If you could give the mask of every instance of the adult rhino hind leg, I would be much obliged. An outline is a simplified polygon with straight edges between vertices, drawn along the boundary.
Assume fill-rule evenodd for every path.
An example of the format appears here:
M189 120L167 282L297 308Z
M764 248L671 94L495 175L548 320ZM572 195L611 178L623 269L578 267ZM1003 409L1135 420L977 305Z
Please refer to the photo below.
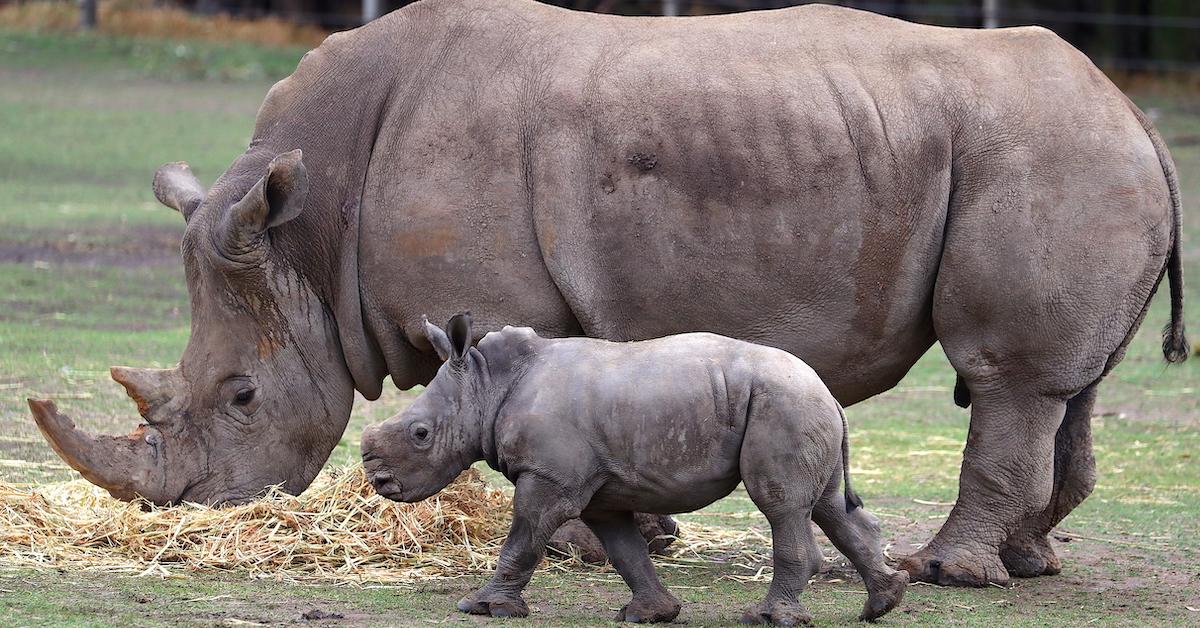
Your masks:
M970 427L961 470L958 499L947 520L934 538L922 548L902 561L901 566L915 580L950 586L985 586L990 583L1006 585L1010 576L999 555L1000 546L1029 516L1046 509L1051 497L1054 436L1065 410L1065 404L1053 398L1022 394L1018 386L998 382L993 391L973 391Z
M1070 52L1040 70L1064 78L1036 97L1013 102L1006 94L993 94L1002 107L1019 107L1030 124L995 125L992 118L961 139L933 301L933 324L946 354L965 386L956 397L971 404L970 425L962 462L958 499L945 524L927 545L901 563L914 579L950 585L1005 584L1011 575L1050 573L1059 568L1043 534L1087 495L1094 475L1088 421L1096 384L1120 358L1162 276L1170 278L1173 316L1165 346L1170 360L1182 336L1181 278L1177 268L1179 211L1173 171L1167 157L1121 95L1081 56ZM1085 98L1086 108L1061 106L1064 98ZM1061 128L1069 132L1047 135L1045 128ZM1080 127L1103 132L1074 133Z
M1056 434L1055 443L1052 496L1047 508L1025 520L1000 548L1000 557L1011 576L1023 578L1059 574L1061 565L1048 539L1049 532L1089 495L1095 486L1096 470L1092 445L1091 414L1096 398L1097 388L1094 384L1069 401L1064 419Z

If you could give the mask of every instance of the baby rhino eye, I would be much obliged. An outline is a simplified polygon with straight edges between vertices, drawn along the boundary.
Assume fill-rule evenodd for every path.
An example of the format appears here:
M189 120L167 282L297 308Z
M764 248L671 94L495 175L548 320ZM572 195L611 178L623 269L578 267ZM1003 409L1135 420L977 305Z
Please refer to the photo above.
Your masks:
M237 405L241 405L243 406L248 404L253 400L255 393L254 389L245 389L238 392L235 396L234 400Z
M428 437L429 433L428 429L424 427L418 427L414 430L414 434L418 440L424 440Z

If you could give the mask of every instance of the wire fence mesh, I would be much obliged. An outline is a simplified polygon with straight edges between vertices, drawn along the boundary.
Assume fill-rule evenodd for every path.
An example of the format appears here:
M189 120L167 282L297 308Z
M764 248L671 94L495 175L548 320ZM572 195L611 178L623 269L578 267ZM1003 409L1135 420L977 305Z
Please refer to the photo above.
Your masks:
M1162 71L1200 73L1200 1L1185 0L823 0L828 4L837 4L927 24L965 27L1029 25L1036 24L1050 28L1106 68L1124 71ZM174 0L154 0L158 5L180 5L202 14L224 13L246 17L275 17L334 31L362 25L365 17L399 9L415 0ZM548 3L579 10L630 15L706 15L752 10L780 8L809 4L813 0L541 0ZM65 3L81 3L81 21L89 19L90 3L118 3L132 0L48 0ZM1 7L15 0L0 0Z

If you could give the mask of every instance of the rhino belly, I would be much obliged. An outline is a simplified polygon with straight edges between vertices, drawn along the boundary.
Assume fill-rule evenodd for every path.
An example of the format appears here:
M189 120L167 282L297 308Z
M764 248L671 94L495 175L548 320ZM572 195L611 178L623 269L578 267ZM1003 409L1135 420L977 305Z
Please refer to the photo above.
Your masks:
M657 514L677 514L699 510L730 494L737 486L740 478L735 469L733 473L690 473L686 472L666 475L640 477L636 484L617 479L608 482L597 491L588 506L587 510L629 510Z

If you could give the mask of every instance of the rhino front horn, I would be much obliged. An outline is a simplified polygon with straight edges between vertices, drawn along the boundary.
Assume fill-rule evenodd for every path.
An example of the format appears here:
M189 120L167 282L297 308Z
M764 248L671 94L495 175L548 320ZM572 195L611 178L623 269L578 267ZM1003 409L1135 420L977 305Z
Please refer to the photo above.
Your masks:
M117 499L132 500L140 496L157 504L168 504L180 496L168 494L165 474L164 445L162 435L156 428L143 425L127 436L95 436L78 429L70 418L58 412L55 404L49 400L27 399L38 428L58 455L87 480L105 489Z

